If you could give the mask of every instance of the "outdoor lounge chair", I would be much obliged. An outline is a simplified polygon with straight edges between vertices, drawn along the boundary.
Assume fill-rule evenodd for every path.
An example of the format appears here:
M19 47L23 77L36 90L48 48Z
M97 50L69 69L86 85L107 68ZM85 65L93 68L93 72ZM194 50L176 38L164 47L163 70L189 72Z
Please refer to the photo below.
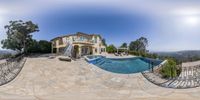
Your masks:
M119 56L119 54L118 53L114 53L115 56Z
M61 61L64 61L71 62L71 58L67 57L61 57L57 58Z
M54 59L56 57L54 56L49 56L48 59Z

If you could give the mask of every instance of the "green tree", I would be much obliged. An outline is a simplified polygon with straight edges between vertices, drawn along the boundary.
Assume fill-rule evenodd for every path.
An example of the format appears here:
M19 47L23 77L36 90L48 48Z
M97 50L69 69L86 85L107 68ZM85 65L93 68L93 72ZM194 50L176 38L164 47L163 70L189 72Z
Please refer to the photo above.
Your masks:
M41 53L50 53L51 51L51 42L44 40L40 40L39 43L39 45Z
M28 45L28 51L27 49L28 53L50 53L51 51L51 42L45 40L35 41L37 40L32 40L30 43L29 47Z
M110 44L107 48L106 46L106 51L109 53L114 53L116 51L116 47L115 46L111 44L111 46Z
M104 37L102 40L102 44L107 47L106 41Z
M166 78L172 78L177 76L177 72L178 68L176 66L176 62L174 60L170 59L168 59L166 63L162 66L162 68L160 72L163 77Z
M5 27L7 35L7 39L2 40L1 43L3 44L2 48L10 49L15 50L17 50L21 52L23 50L25 54L27 51L27 47L31 41L32 40L32 36L31 33L39 31L38 25L37 25L33 23L32 22L32 21L23 22L22 20L19 20L15 21L10 21L8 26L7 24Z
M39 44L36 40L32 39L34 40L31 40L28 47L27 48L27 52L30 53L36 53L40 52L40 48Z
M139 52L146 52L146 48L148 44L148 42L147 38L143 37L140 38L135 41L132 41L129 46L130 50L136 51Z
M134 41L132 41L129 46L129 49L132 51L139 51L139 44L140 44L138 40Z
M138 39L140 43L140 50L145 51L146 51L146 47L148 46L148 42L147 38L143 37L142 37Z
M123 48L127 48L127 46L128 48L127 43L124 43L119 47Z

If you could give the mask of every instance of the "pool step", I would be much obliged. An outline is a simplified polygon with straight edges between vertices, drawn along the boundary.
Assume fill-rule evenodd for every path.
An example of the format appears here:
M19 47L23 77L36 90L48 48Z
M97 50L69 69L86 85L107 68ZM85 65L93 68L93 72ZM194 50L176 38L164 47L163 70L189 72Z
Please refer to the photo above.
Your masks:
M92 64L97 64L103 59L98 59Z
M105 59L101 59L98 63L95 64L97 65L101 65L105 63Z
M103 64L107 61L104 60L103 59L101 63L98 64L101 65Z

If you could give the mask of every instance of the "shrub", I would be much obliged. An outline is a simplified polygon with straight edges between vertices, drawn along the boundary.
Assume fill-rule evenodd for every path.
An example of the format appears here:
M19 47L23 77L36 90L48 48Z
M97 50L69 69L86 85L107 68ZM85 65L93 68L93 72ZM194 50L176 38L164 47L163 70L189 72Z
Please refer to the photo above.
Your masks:
M129 51L129 54L137 56L140 56L139 52L135 51Z
M3 59L4 59L12 57L12 54L10 53L6 53L8 54L0 54L0 60Z
M108 53L112 53L116 52L116 47L113 45L108 45L110 46L106 47L106 50Z
M45 40L35 41L37 40L32 40L31 42L30 40L30 45L27 47L28 51L27 49L28 53L51 53L51 43Z
M177 76L178 75L177 71L178 73L179 69L176 65L176 62L174 60L170 59L168 59L168 60L162 67L160 71L160 75L161 74L163 78L173 78Z

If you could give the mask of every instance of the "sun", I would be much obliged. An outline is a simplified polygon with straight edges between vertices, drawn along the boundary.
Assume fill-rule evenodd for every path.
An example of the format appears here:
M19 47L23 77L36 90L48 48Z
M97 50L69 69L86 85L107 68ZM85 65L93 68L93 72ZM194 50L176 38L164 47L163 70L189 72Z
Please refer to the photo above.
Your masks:
M198 25L200 20L199 17L195 16L187 16L183 19L185 24L189 26L197 26Z
M199 17L200 11L198 9L194 8L181 8L183 9L178 9L173 11L173 14L177 15L178 20L180 24L180 26L188 27L189 28L193 28L199 26L200 22L200 15Z

